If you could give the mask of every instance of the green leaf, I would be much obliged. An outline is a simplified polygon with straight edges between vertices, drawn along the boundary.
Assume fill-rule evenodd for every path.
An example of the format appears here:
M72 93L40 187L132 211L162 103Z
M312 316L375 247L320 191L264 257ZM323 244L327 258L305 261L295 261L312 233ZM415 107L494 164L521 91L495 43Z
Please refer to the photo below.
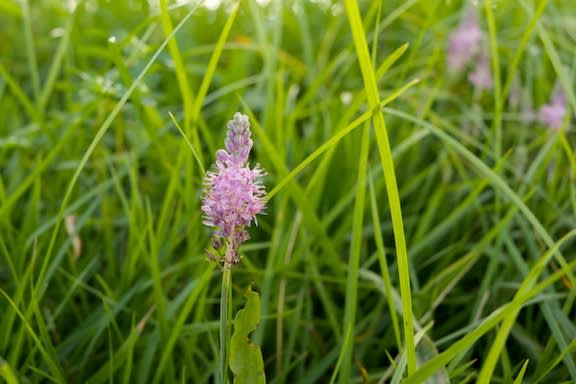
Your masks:
M521 384L526 371L527 365L528 367L529 360L526 360L523 365L518 375L514 381L513 384Z
M404 319L404 333L408 373L410 374L416 371L416 356L414 338L414 327L411 321L412 317L412 296L406 240L399 192L395 169L384 115L379 105L381 103L375 70L372 64L368 50L366 35L358 4L353 0L346 0L345 5L360 68L364 82L364 89L370 110L374 112L373 120L376 142L379 152L388 199L396 250L399 280ZM346 372L340 377L347 378Z
M255 330L260 321L260 300L259 295L255 292L253 292L249 286L246 294L247 302L244 308L238 311L234 323L234 332L231 338L230 353L230 367L234 375L234 383L239 384L248 383L252 384L265 383L264 364L260 348L250 340L249 334Z
M16 376L11 368L5 360L3 360L0 356L0 377L1 377L5 380L7 384L18 384L18 380Z

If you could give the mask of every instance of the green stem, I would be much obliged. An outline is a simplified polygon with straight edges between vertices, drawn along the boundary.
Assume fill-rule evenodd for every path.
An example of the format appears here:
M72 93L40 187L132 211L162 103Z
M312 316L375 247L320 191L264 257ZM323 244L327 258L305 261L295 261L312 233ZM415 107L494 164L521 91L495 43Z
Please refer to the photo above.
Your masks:
M228 347L229 327L230 323L229 318L229 309L230 303L229 299L231 295L231 265L225 261L223 267L222 280L220 304L220 347L221 369L221 384L227 384L228 380Z

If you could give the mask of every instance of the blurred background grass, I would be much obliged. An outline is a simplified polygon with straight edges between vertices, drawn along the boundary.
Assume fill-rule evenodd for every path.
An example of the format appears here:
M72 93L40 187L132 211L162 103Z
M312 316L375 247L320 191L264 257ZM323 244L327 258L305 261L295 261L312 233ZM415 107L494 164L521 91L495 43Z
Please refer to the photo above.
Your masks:
M255 148L251 159L269 171L265 181L269 191L281 181L288 181L273 197L243 250L244 260L233 273L235 310L240 306L244 289L251 283L262 299L262 321L253 338L262 348L269 382L327 383L336 372L343 382L390 382L403 375L401 309L396 252L385 185L375 135L371 130L367 175L359 178L363 124L337 141L334 137L369 109L345 4L335 1L242 1L233 20L234 1L211 7L195 2L4 0L0 4L0 351L2 378L16 377L20 382L212 382L217 371L219 275L204 258L210 232L202 226L199 205L203 170L170 118L170 112L196 149L203 167L208 169L224 139L226 123L238 109L253 117ZM576 226L576 167L573 129L551 130L525 114L548 102L556 84L561 84L573 112L576 41L576 7L572 1L395 1L358 3L375 69L406 42L410 47L377 80L382 100L413 80L420 79L383 111L393 152L407 242L415 329L426 330L415 351L419 366L446 350L512 298L532 267L552 244ZM498 358L492 382L512 382L527 358L526 381L552 383L576 381L573 264L576 248L569 244L544 268L542 279L560 270L557 280L536 295L520 313ZM483 46L498 69L492 90L476 91L465 73L452 73L445 63L448 41L468 6L477 12L485 36ZM458 355L439 365L431 382L474 382L495 338L497 326L480 339L458 348ZM347 287L348 261L356 251L360 256L352 342L345 341L344 308L351 295ZM326 141L329 149L294 177L283 178ZM167 47L152 57L180 21L188 16ZM351 351L351 367L336 365L341 350ZM355 204L360 179L367 188L365 203ZM451 146L425 124L456 140ZM509 102L510 93L518 92L520 103Z

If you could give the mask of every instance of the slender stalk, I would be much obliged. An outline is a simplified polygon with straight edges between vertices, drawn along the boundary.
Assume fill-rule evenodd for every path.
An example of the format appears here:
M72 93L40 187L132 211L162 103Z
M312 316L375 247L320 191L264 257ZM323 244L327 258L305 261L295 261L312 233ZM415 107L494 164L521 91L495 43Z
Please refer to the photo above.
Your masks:
M227 384L228 380L228 349L229 327L230 323L229 318L229 308L230 304L229 300L231 292L231 265L225 262L223 267L222 280L220 306L220 350L221 366L220 373L221 377L220 384Z

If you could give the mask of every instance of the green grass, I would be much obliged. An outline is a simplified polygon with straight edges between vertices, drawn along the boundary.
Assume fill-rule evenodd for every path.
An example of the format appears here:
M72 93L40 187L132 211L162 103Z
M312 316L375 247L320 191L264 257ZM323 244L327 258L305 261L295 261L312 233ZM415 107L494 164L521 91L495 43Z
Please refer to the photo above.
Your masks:
M482 94L475 91L464 74L451 74L446 64L447 40L460 21L465 1L310 2L297 0L260 5L256 0L231 1L213 11L196 2L186 5L167 2L83 0L73 9L62 1L0 1L0 271L0 380L8 383L219 382L222 375L220 309L222 273L205 259L211 231L203 226L200 205L202 180L224 138L227 121L239 110L250 117L255 145L250 162L266 168L267 208L241 252L243 260L231 273L231 314L244 305L242 294L250 284L260 296L261 322L251 338L262 350L268 383L448 383L576 383L576 241L576 140L570 120L562 131L552 131L535 121L523 121L521 107L512 106L508 98L521 84L521 101L535 109L547 102L556 83L564 87L572 114L575 110L576 6L569 0L477 1L495 86ZM65 218L75 216L75 228L66 228ZM81 250L74 247L74 236L81 238Z

